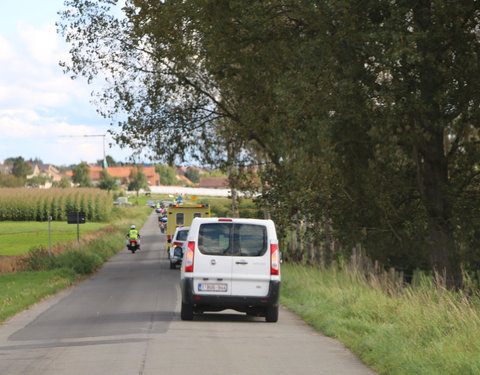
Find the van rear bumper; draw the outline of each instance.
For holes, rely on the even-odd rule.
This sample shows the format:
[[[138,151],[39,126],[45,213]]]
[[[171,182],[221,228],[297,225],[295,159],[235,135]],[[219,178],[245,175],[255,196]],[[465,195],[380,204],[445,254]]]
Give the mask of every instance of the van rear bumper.
[[[226,309],[234,309],[240,311],[247,311],[251,309],[273,306],[278,305],[280,288],[280,281],[275,280],[271,280],[269,284],[269,292],[267,296],[260,297],[244,296],[212,295],[194,294],[193,282],[193,278],[186,278],[181,280],[182,302],[186,304],[190,304],[196,306],[198,310],[207,311],[220,311]]]

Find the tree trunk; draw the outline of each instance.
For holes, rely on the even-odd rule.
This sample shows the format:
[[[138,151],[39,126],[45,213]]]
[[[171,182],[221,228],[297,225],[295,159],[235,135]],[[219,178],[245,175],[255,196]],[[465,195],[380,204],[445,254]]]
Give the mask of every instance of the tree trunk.
[[[431,255],[432,270],[437,283],[444,282],[447,288],[455,288],[461,286],[461,269],[456,254],[455,243],[453,239],[452,214],[449,180],[448,159],[445,150],[444,137],[447,127],[445,123],[445,115],[435,94],[445,91],[443,77],[431,73],[434,63],[432,57],[438,56],[437,50],[434,50],[439,46],[420,38],[416,46],[418,56],[422,58],[415,68],[418,74],[418,81],[419,95],[416,99],[423,109],[411,117],[415,129],[422,129],[422,134],[414,148],[414,153],[417,169],[417,182],[423,204],[427,213]],[[413,21],[418,32],[426,34],[434,30],[433,18],[431,14],[431,1],[418,2],[413,13]]]
[[[323,263],[327,268],[331,266],[333,262],[334,253],[332,236],[330,224],[328,219],[324,218],[323,222],[325,237],[324,259]]]
[[[312,238],[312,225],[310,221],[306,215],[305,217],[305,239],[307,254],[307,261],[310,265],[314,263],[314,250]]]
[[[232,217],[236,218],[237,217],[238,217],[237,198],[237,191],[235,187],[232,183],[230,187],[231,188],[231,192],[232,210]]]
[[[314,234],[313,238],[314,244],[314,259],[315,263],[320,265],[321,266],[325,266],[324,261],[323,263],[322,242],[322,233],[321,222],[317,220],[316,220],[314,224]]]
[[[417,178],[422,199],[424,205],[428,216],[428,231],[430,243],[431,262],[433,274],[437,284],[444,284],[448,289],[460,287],[462,283],[461,268],[456,255],[456,250],[453,238],[453,231],[450,222],[452,216],[451,211],[451,204],[449,198],[448,173],[447,160],[443,151],[443,133],[438,132],[428,143],[425,151],[422,156],[416,152],[417,170]]]
[[[302,223],[300,219],[298,214],[295,215],[296,237],[296,257],[297,261],[302,262],[303,260],[303,254],[302,227]]]

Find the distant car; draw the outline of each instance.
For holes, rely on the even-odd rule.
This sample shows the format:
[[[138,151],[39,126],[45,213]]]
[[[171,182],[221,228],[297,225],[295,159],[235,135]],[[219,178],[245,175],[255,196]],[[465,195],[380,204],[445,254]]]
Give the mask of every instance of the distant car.
[[[151,200],[150,200],[146,202],[146,206],[148,206],[154,208],[155,208],[155,201]]]
[[[114,205],[122,207],[132,206],[132,203],[128,201],[128,197],[118,197],[113,203]]]
[[[175,269],[177,265],[181,265],[182,258],[184,249],[186,245],[187,238],[190,227],[178,227],[174,235],[169,251],[170,269]],[[180,248],[183,251],[179,251]]]

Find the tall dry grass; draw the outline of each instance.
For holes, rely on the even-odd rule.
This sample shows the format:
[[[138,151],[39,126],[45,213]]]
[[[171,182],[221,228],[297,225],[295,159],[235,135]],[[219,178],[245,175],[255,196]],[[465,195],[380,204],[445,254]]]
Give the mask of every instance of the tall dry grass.
[[[468,296],[463,293],[452,292],[440,287],[435,287],[431,279],[423,275],[417,285],[398,288],[395,284],[373,274],[366,275],[353,268],[348,267],[324,269],[317,267],[283,264],[282,269],[282,303],[298,314],[305,320],[324,334],[338,339],[381,374],[393,374],[397,375],[414,374],[448,375],[455,374],[480,374],[480,301],[477,295]]]

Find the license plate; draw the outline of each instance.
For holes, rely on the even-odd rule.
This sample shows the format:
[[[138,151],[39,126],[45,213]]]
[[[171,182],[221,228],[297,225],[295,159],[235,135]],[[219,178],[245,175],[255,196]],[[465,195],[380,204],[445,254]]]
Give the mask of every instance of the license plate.
[[[199,283],[198,286],[198,291],[211,292],[227,292],[227,284],[223,283]]]

